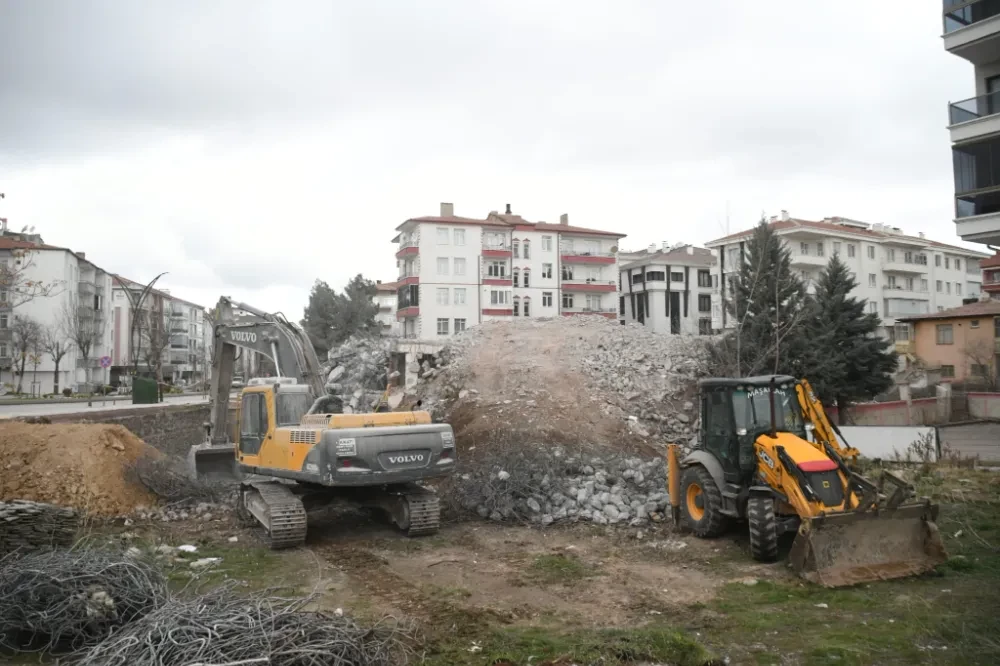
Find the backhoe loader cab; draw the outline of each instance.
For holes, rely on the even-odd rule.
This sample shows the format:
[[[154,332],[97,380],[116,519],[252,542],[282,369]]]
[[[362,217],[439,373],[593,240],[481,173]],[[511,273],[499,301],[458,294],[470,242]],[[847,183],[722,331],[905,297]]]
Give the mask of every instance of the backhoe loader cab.
[[[756,377],[704,379],[699,384],[701,412],[700,445],[681,461],[676,444],[668,448],[669,488],[674,520],[701,537],[721,536],[732,521],[747,521],[752,557],[765,562],[778,558],[778,537],[785,532],[798,532],[790,554],[792,566],[808,579],[831,587],[925,572],[947,559],[935,522],[938,507],[927,500],[915,500],[912,486],[885,472],[876,486],[851,468],[859,452],[840,441],[807,382],[789,376],[773,375]]]

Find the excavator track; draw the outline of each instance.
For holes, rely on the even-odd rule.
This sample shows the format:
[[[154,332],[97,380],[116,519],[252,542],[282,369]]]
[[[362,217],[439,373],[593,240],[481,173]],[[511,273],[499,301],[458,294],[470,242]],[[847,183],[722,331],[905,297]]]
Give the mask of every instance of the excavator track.
[[[279,482],[255,482],[241,485],[239,507],[242,519],[251,520],[262,529],[263,537],[271,550],[297,547],[305,542],[307,528],[307,515],[301,499],[291,491],[287,485]]]
[[[405,491],[402,498],[407,503],[409,518],[409,524],[406,533],[409,537],[429,535],[438,532],[440,525],[440,505],[438,496],[434,493],[419,487]]]

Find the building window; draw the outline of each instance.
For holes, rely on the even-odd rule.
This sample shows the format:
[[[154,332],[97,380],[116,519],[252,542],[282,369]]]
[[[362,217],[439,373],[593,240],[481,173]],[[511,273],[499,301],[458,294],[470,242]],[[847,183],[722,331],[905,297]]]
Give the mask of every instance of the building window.
[[[712,287],[712,276],[708,270],[698,270],[698,287]]]
[[[542,307],[552,307],[553,296],[552,292],[542,292]]]
[[[981,378],[985,378],[989,376],[990,372],[990,366],[982,364],[971,364],[971,374],[976,377]]]
[[[816,246],[817,250],[817,256],[821,257],[824,256],[824,246],[823,242],[817,242]]]
[[[561,270],[561,274],[562,280],[567,281],[573,280],[573,267],[570,265],[563,265]]]
[[[550,263],[546,263],[542,265],[542,270],[541,277],[544,279],[551,279],[553,272],[553,265]]]
[[[2,313],[0,316],[0,329],[5,329],[9,328],[9,315],[6,313]]]
[[[894,341],[899,342],[905,342],[909,341],[910,333],[910,328],[908,324],[903,323],[895,325],[893,331],[894,337]]]
[[[949,257],[945,257],[944,261],[945,263],[945,269],[950,269],[950,266],[951,260]]]
[[[961,269],[961,260],[956,258],[955,261],[955,269],[960,271]]]
[[[683,282],[684,276],[682,272],[671,272],[671,282]]]
[[[530,270],[525,269],[523,273],[523,287],[527,288],[530,287]]]
[[[939,345],[949,345],[953,344],[953,324],[938,324],[936,327],[936,343]]]
[[[911,264],[913,263],[913,253],[908,251],[904,253],[904,263]]]
[[[895,250],[891,248],[887,248],[886,251],[886,257],[887,261],[892,262],[896,261],[895,260]]]
[[[809,244],[801,241],[800,246],[800,254],[803,255],[808,255],[809,253]]]
[[[849,258],[854,258],[855,256],[855,245],[853,244],[848,244],[847,247],[847,253]]]
[[[530,307],[531,301],[530,297],[526,297],[523,302],[523,316],[527,317],[530,316]]]
[[[877,286],[877,275],[875,274],[869,274],[869,280],[868,278],[869,286],[873,287]]]
[[[647,271],[645,274],[645,281],[665,281],[666,276],[665,271]]]
[[[511,291],[491,290],[491,305],[508,305],[511,301]]]
[[[738,267],[740,263],[740,248],[736,247],[732,248],[728,251],[729,257],[729,262],[731,266]]]
[[[513,314],[515,317],[520,316],[520,298],[515,296],[513,299]]]
[[[438,245],[447,245],[449,241],[449,229],[445,228],[437,227],[437,241]]]
[[[891,289],[897,288],[896,287],[896,276],[892,275],[888,276],[887,277],[887,286]]]
[[[942,365],[940,369],[942,378],[955,378],[955,369],[954,365]]]
[[[936,291],[940,294],[943,290],[943,283],[941,280],[937,280],[936,283]]]
[[[466,273],[466,258],[457,257],[453,259],[453,270],[455,276],[464,276]]]
[[[547,252],[551,252],[553,248],[553,236],[542,236],[541,241],[542,251]]]
[[[908,278],[905,278],[905,288],[908,290],[912,291],[914,288],[914,279],[910,277],[906,277]]]
[[[454,305],[466,305],[466,288],[454,288]]]
[[[916,260],[917,258],[917,263],[921,265],[927,265],[927,257],[926,255],[921,253],[917,255]]]
[[[950,282],[946,283],[945,282],[946,294],[950,294],[952,293],[951,284]]]
[[[711,318],[700,318],[698,321],[699,335],[710,335],[712,330],[711,325]]]
[[[572,309],[574,306],[574,301],[573,294],[568,293],[564,293],[562,296],[562,307],[565,309]]]
[[[0,303],[7,303],[8,301],[8,289],[6,288],[0,288]]]
[[[514,258],[520,258],[520,242],[516,239],[512,241],[512,254]]]
[[[512,269],[512,284],[515,288],[520,286],[520,270],[516,268]]]
[[[927,292],[929,289],[929,281],[926,279],[921,279],[921,284],[920,282],[922,292]]]
[[[438,305],[448,305],[449,299],[449,288],[436,288],[436,301]]]
[[[941,264],[941,256],[939,255],[935,255],[935,266],[940,268]]]
[[[878,312],[877,302],[873,301],[869,301],[868,304],[869,308],[869,312],[873,314],[877,314]]]
[[[639,273],[632,276],[632,283],[635,284],[643,283],[645,280],[645,273]]]
[[[0,357],[7,357],[8,355],[8,351],[9,351],[7,343],[0,343]]]
[[[436,320],[437,330],[437,335],[446,336],[449,334],[449,319],[445,318],[439,318]]]
[[[702,294],[698,296],[698,306],[699,312],[711,312],[711,296]]]
[[[530,259],[530,240],[525,240],[523,244],[523,257],[526,259]]]
[[[970,323],[970,328],[974,329],[978,329],[980,326],[980,320],[971,320]]]
[[[875,259],[875,248],[872,244],[867,247],[867,252],[869,260],[870,259]]]
[[[962,294],[962,286],[960,283],[956,283],[955,286],[955,292],[958,296]]]
[[[444,276],[448,275],[448,264],[449,260],[445,257],[440,257],[442,258],[437,258],[436,262],[437,274]]]
[[[488,277],[495,278],[503,278],[506,274],[506,263],[501,261],[493,261],[488,264],[487,271]]]
[[[585,297],[585,306],[586,310],[591,311],[600,311],[602,306],[601,305],[601,296],[596,294],[586,294]]]
[[[833,242],[833,254],[835,255],[839,255],[841,251],[841,243],[839,242]]]
[[[455,229],[453,232],[454,245],[459,246],[465,246],[465,229]]]

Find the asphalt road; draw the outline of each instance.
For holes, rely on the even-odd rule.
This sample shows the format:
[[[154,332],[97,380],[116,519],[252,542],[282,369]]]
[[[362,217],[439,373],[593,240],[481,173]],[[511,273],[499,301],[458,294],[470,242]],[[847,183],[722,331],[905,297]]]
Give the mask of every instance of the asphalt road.
[[[158,405],[132,405],[130,396],[112,401],[113,395],[106,398],[95,398],[90,406],[85,402],[41,404],[28,404],[22,405],[12,404],[0,405],[0,419],[7,419],[16,417],[79,413],[84,415],[88,412],[111,410],[150,409]],[[186,395],[165,395],[164,405],[208,404],[208,394],[198,394]]]

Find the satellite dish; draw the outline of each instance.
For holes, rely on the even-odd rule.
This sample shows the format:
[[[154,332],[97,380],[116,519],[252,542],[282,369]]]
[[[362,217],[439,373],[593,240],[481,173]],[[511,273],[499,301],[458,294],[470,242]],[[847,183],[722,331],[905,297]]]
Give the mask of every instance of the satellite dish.
[[[35,227],[36,226],[32,225],[29,230],[29,233],[34,233],[35,229]]]
[[[618,251],[618,246],[613,246],[610,248],[610,252],[613,253],[617,253]]]

